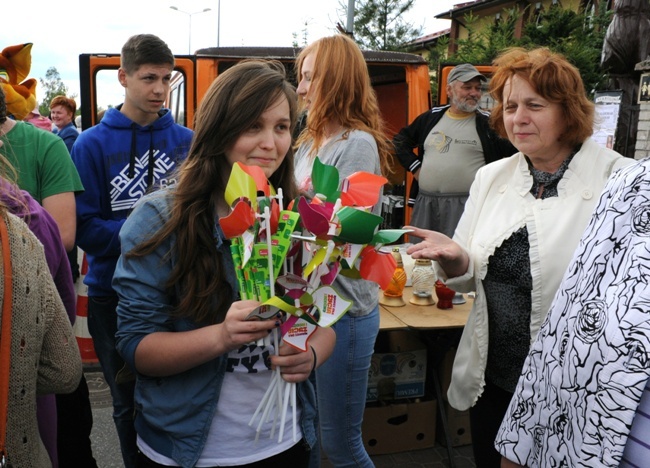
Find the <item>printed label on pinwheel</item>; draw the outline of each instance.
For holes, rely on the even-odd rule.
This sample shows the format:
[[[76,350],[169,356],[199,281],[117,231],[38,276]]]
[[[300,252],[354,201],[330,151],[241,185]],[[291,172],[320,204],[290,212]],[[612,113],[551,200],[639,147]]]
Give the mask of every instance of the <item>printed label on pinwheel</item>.
[[[342,298],[332,286],[325,286],[317,289],[312,293],[314,300],[314,306],[320,311],[320,317],[318,322],[319,326],[328,327],[335,323],[351,306],[352,302]]]
[[[236,277],[239,289],[240,297],[245,298],[249,297],[247,295],[244,274],[241,267],[240,244],[240,239],[236,237],[232,239],[230,247],[231,255],[233,263],[235,269]]]
[[[335,240],[355,244],[369,244],[372,240],[379,226],[383,220],[381,216],[351,207],[343,207],[335,213],[338,218],[340,228]]]
[[[264,302],[271,297],[271,282],[269,267],[268,248],[267,244],[258,244],[253,245],[253,252],[250,264],[250,270],[252,274],[254,282],[254,287],[258,293],[257,300]]]
[[[348,206],[371,207],[377,204],[381,193],[381,189],[388,181],[385,177],[367,172],[355,172],[343,180],[341,186],[341,192],[340,197],[344,206]]]
[[[365,245],[355,244],[344,244],[342,247],[341,257],[345,268],[350,269],[354,268],[354,265],[363,249],[365,248]]]
[[[323,195],[327,201],[333,202],[340,197],[340,193],[338,189],[339,185],[339,172],[337,168],[333,166],[323,164],[318,157],[316,157],[312,169],[312,181],[314,193]]]
[[[302,351],[307,351],[308,347],[308,339],[316,330],[318,326],[310,323],[300,317],[283,335],[283,341],[293,347]]]
[[[227,184],[224,197],[229,206],[233,206],[233,203],[238,199],[244,197],[250,201],[253,211],[257,211],[257,186],[254,178],[245,171],[240,163],[235,163],[232,167],[231,173]]]
[[[291,246],[291,236],[298,223],[299,217],[298,213],[284,210],[280,214],[276,233],[272,236],[273,244],[273,256],[274,268],[276,272],[280,270]]]
[[[300,308],[295,307],[276,296],[274,296],[253,310],[246,318],[246,320],[256,319],[263,320],[273,319],[277,314],[277,313],[281,311],[293,316],[300,315],[302,312]]]
[[[414,231],[410,229],[384,229],[386,230],[381,230],[375,234],[370,244],[375,245],[381,244],[382,245],[390,244],[396,241],[403,235]]]

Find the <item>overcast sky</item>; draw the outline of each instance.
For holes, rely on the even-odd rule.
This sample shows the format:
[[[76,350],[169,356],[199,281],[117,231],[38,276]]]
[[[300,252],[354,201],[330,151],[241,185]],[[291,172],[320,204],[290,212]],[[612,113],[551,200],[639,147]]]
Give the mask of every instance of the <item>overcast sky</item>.
[[[348,0],[111,0],[99,2],[92,0],[67,0],[63,2],[40,1],[26,4],[19,0],[3,1],[2,12],[3,23],[0,29],[0,50],[11,45],[33,42],[31,78],[44,78],[47,69],[54,65],[72,94],[79,95],[78,71],[78,56],[82,53],[119,53],[122,45],[131,35],[141,33],[156,34],[168,43],[174,54],[188,53],[190,15],[170,9],[172,5],[188,13],[200,12],[207,8],[211,11],[192,14],[191,50],[217,45],[218,23],[221,29],[218,39],[220,46],[292,46],[294,32],[302,45],[302,32],[307,22],[308,42],[335,32],[335,23],[340,20],[345,25],[346,17],[340,5],[347,6]],[[405,19],[423,28],[423,36],[449,27],[449,21],[435,19],[434,16],[450,9],[462,0],[416,0],[414,6]],[[41,100],[37,89],[37,101]]]

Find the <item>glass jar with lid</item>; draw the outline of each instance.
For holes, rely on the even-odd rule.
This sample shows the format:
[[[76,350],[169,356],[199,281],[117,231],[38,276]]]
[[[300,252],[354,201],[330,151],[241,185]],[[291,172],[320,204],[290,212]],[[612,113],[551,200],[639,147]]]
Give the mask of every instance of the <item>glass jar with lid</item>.
[[[431,259],[417,259],[413,268],[411,278],[412,292],[411,303],[417,305],[431,305],[435,304],[435,300],[433,298],[433,291],[436,278]]]

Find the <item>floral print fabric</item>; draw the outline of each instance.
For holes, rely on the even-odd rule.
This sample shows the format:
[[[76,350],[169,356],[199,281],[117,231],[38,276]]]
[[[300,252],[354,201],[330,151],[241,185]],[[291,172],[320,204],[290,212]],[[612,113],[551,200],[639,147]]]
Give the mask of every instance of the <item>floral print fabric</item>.
[[[532,467],[613,467],[619,465],[631,425],[650,372],[650,176],[650,160],[643,160],[612,175],[561,283],[548,315],[526,360],[518,385],[495,442],[498,451],[512,461]]]

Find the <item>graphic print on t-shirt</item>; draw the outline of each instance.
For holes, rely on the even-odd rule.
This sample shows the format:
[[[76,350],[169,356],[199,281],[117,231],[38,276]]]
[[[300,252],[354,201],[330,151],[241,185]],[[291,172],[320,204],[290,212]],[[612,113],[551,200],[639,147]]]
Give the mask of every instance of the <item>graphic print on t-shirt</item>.
[[[228,353],[228,358],[226,372],[256,373],[270,369],[270,357],[274,347],[260,346],[253,345],[244,345],[239,348]]]
[[[431,132],[427,139],[427,144],[436,149],[440,153],[448,153],[452,139],[444,134],[443,132],[439,132]]]
[[[149,150],[143,156],[136,158],[134,166],[134,178],[129,177],[129,169],[130,163],[127,162],[118,175],[111,180],[111,208],[113,212],[132,209],[134,205],[147,191],[147,179],[149,159]],[[165,153],[161,154],[159,149],[154,152],[154,170],[153,172],[154,184],[159,183],[162,187],[168,185],[172,181],[162,178],[170,173],[175,166],[175,162]]]

